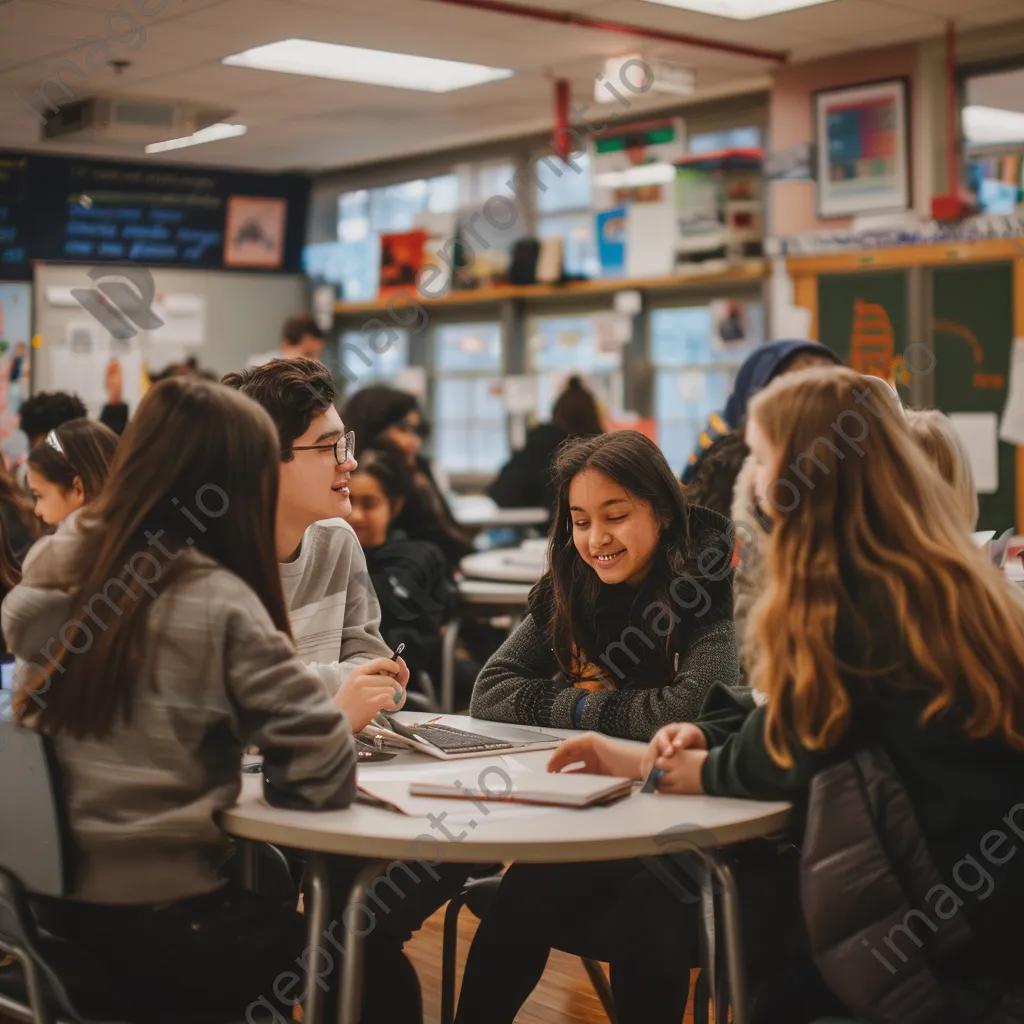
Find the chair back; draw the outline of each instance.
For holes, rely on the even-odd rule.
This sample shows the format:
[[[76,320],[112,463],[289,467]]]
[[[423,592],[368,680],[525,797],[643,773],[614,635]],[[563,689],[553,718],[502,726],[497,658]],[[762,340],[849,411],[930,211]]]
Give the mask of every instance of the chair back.
[[[67,852],[64,810],[59,794],[59,775],[50,740],[36,731],[18,726],[0,707],[0,868],[12,874],[29,893],[60,898],[67,893],[69,860]]]

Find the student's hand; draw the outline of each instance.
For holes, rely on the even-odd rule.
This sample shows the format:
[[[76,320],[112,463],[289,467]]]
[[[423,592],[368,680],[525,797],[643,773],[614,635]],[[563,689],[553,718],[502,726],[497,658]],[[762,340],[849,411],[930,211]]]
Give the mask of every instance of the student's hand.
[[[693,795],[703,794],[702,770],[709,753],[705,750],[681,749],[673,752],[669,757],[659,757],[654,764],[665,772],[659,783],[659,792],[672,794]]]
[[[400,656],[397,661],[385,658],[374,659],[353,669],[335,697],[335,704],[348,715],[354,732],[359,732],[370,722],[375,714],[382,710],[398,711],[404,706],[406,699],[406,688],[410,675],[408,667]]]
[[[609,775],[627,778],[640,778],[642,751],[633,744],[593,732],[589,732],[566,740],[556,749],[547,766],[547,771],[554,773],[577,762],[583,762],[583,767],[577,770],[584,773]]]
[[[648,775],[659,757],[669,757],[676,751],[684,749],[707,749],[707,741],[703,731],[691,723],[671,723],[658,731],[652,739],[643,759],[643,777]]]

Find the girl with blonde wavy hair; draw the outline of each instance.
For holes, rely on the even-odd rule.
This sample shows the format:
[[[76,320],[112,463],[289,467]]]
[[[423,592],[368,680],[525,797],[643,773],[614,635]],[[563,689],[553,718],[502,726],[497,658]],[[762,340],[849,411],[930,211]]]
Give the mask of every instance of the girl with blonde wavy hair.
[[[767,585],[754,606],[744,646],[752,667],[751,683],[767,695],[767,703],[750,711],[721,688],[711,694],[700,719],[662,728],[643,756],[605,737],[584,736],[566,742],[552,757],[552,771],[583,759],[591,770],[641,777],[653,768],[662,769],[661,791],[794,801],[800,822],[813,775],[870,744],[886,751],[905,787],[944,886],[974,929],[972,947],[938,969],[945,979],[968,987],[977,1006],[1017,983],[1024,940],[1024,852],[1024,781],[1024,605],[965,530],[964,515],[951,489],[893,408],[867,399],[860,374],[832,368],[795,373],[773,383],[753,400],[745,434],[755,466],[755,494],[773,526],[766,540]],[[795,876],[791,890],[775,895],[795,913],[798,901]]]

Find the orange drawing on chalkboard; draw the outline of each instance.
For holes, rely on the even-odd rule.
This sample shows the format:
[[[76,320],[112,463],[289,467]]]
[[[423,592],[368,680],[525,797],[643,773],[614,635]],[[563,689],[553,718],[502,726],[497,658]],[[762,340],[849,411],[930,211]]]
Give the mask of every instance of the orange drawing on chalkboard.
[[[976,368],[972,378],[973,387],[999,389],[1005,387],[1005,376],[1001,374],[985,373],[979,369],[984,361],[984,352],[974,332],[965,326],[952,321],[942,320],[936,320],[933,325],[934,332],[948,334],[961,338],[971,346],[973,358]]]
[[[854,316],[851,340],[851,367],[858,372],[874,375],[887,380],[891,383],[908,384],[909,374],[901,357],[896,356],[894,332],[888,313],[883,305],[856,299],[854,303]]]

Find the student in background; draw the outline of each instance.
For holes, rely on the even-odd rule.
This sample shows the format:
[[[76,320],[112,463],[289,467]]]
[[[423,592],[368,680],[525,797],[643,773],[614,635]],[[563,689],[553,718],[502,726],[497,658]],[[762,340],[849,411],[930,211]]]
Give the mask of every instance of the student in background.
[[[970,531],[976,530],[979,514],[978,497],[968,453],[948,416],[937,410],[907,410],[906,415],[908,427],[912,435],[919,443],[942,477],[952,488]]]
[[[413,484],[403,509],[393,524],[413,539],[430,541],[441,549],[452,572],[456,570],[461,559],[474,550],[471,535],[456,522],[449,509],[430,463],[422,454],[422,445],[428,429],[416,398],[412,395],[384,385],[373,385],[355,393],[346,401],[343,411],[344,420],[356,433],[358,449],[389,443],[402,452],[413,475]]]
[[[252,368],[277,359],[305,359],[320,362],[325,344],[324,334],[312,316],[300,315],[289,318],[283,326],[280,347],[276,350],[251,356],[246,363],[246,368]]]
[[[65,784],[67,821],[77,854],[71,899],[34,901],[45,930],[68,943],[86,991],[87,1016],[174,1023],[206,1015],[219,1020],[253,1019],[254,1002],[274,1003],[282,1019],[290,1019],[293,1002],[275,983],[306,949],[306,923],[293,907],[226,882],[219,873],[231,846],[217,819],[240,794],[242,750],[254,743],[264,751],[264,793],[270,803],[310,809],[347,807],[355,797],[355,747],[349,724],[319,677],[294,654],[274,548],[280,453],[275,425],[257,404],[218,384],[175,378],[152,387],[128,427],[104,493],[63,529],[36,544],[26,561],[23,580],[2,604],[4,635],[23,663],[16,707],[23,724],[50,736]],[[414,975],[402,957],[389,961],[370,935],[366,970],[376,998],[367,1001],[363,1020],[418,1022]]]
[[[760,346],[744,361],[737,373],[732,391],[723,410],[711,414],[683,471],[681,478],[683,484],[689,484],[700,462],[715,439],[723,434],[742,428],[748,404],[754,395],[774,379],[783,374],[818,365],[843,365],[840,357],[830,349],[816,342],[787,340],[768,343]]]
[[[395,661],[379,633],[380,612],[356,536],[345,519],[352,513],[348,481],[357,466],[345,425],[334,406],[335,388],[326,366],[308,359],[279,359],[224,377],[223,383],[257,401],[270,415],[278,431],[280,480],[277,495],[275,548],[291,630],[299,656],[319,673],[348,716],[354,730],[359,731],[382,709],[396,710],[403,706],[410,669],[401,658]]]
[[[41,392],[31,396],[22,403],[19,410],[19,427],[27,437],[29,450],[36,446],[51,430],[72,419],[85,418],[88,410],[77,395],[71,395],[64,392]],[[26,463],[22,461],[17,467],[16,478],[18,484],[28,495],[27,472]]]
[[[713,683],[738,684],[738,665],[731,619],[729,522],[715,513],[689,505],[659,448],[637,431],[622,431],[565,443],[554,460],[557,503],[549,550],[551,569],[531,593],[530,614],[482,670],[472,697],[472,716],[522,724],[596,730],[611,735],[647,741],[668,721],[695,719]],[[696,932],[666,893],[663,882],[638,860],[603,863],[541,866],[514,864],[504,875],[495,903],[478,930],[468,959],[458,1010],[457,1024],[510,1024],[540,978],[551,948],[610,962],[620,1024],[679,1024],[690,981],[684,965]]]
[[[35,514],[33,504],[18,487],[11,475],[6,472],[0,472],[0,518],[9,550],[19,565],[30,547],[40,535],[40,523]]]
[[[411,474],[400,452],[387,446],[379,449],[362,449],[358,466],[349,479],[351,510],[348,519],[363,549],[370,578],[381,608],[380,630],[387,646],[393,649],[404,642],[408,661],[439,678],[441,631],[454,606],[455,587],[441,550],[428,541],[410,539],[403,530],[392,526],[401,512],[411,487]]]
[[[492,720],[567,728],[591,728],[632,739],[647,739],[667,721],[693,719],[713,681],[737,682],[735,641],[731,621],[731,550],[728,521],[712,512],[688,505],[659,448],[642,434],[627,430],[569,442],[559,450],[553,469],[558,503],[549,543],[549,569],[530,594],[530,613],[481,671],[471,701],[471,715]],[[696,567],[701,555],[707,570]]]
[[[36,515],[49,526],[57,526],[73,512],[95,499],[103,488],[118,444],[118,435],[101,423],[84,418],[69,421],[50,431],[28,454],[28,482],[35,505]]]
[[[742,431],[734,431],[719,437],[711,444],[685,488],[686,499],[689,503],[710,509],[726,517],[731,515],[734,489],[737,477],[745,460],[749,454]]]
[[[554,509],[555,496],[551,473],[552,460],[559,445],[570,437],[585,437],[604,433],[604,427],[595,398],[578,376],[572,376],[555,403],[550,422],[537,425],[529,431],[523,448],[515,452],[487,489],[487,494],[501,507],[540,507]]]
[[[773,384],[752,402],[747,430],[757,493],[779,496],[763,506],[773,525],[767,540],[765,589],[754,610],[746,644],[757,651],[752,681],[768,700],[751,711],[717,687],[702,718],[660,731],[644,756],[596,734],[568,740],[552,759],[550,770],[582,760],[590,771],[641,777],[653,766],[665,771],[661,791],[795,802],[799,822],[815,774],[863,749],[884,750],[909,796],[916,822],[942,881],[901,920],[914,923],[907,945],[961,913],[974,931],[969,943],[930,965],[948,989],[950,1020],[1020,1020],[1019,1016],[986,1016],[1020,980],[1020,951],[1024,946],[1024,860],[1009,848],[1024,835],[1024,609],[966,532],[963,513],[899,414],[879,408],[877,418],[855,399],[862,378],[849,370],[793,374]],[[797,874],[770,889],[753,873],[740,879],[744,917],[772,920],[780,944],[788,922],[800,922]],[[858,977],[856,930],[875,920],[877,887],[864,886],[856,920],[835,920],[834,937],[848,939],[851,977]],[[835,432],[844,420],[858,436],[856,452]],[[904,893],[925,892],[912,877],[899,879]],[[896,981],[902,957],[886,947]],[[878,970],[867,947],[862,954]]]

